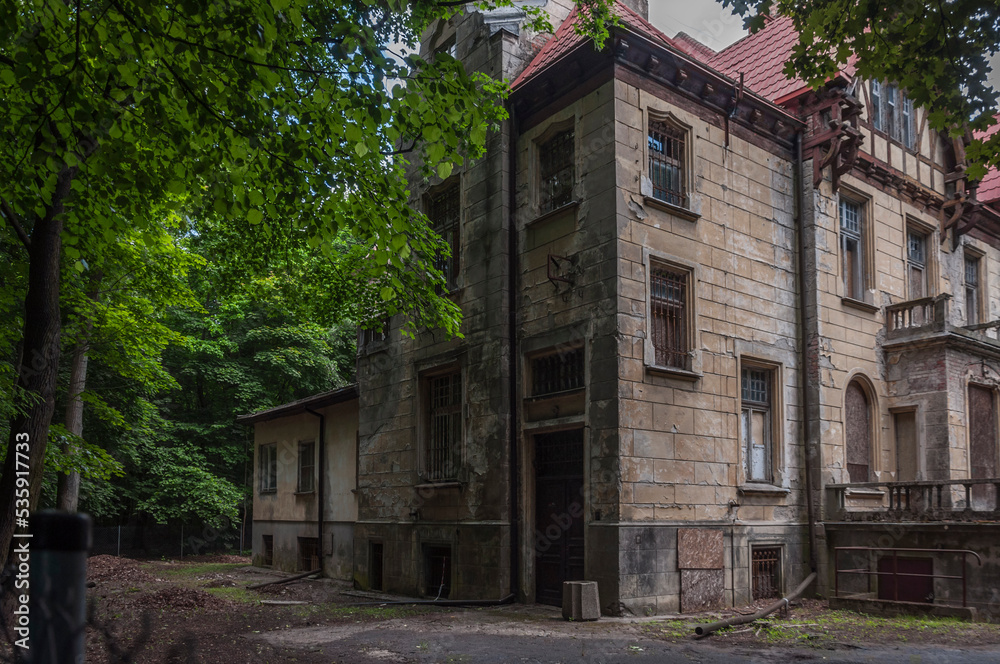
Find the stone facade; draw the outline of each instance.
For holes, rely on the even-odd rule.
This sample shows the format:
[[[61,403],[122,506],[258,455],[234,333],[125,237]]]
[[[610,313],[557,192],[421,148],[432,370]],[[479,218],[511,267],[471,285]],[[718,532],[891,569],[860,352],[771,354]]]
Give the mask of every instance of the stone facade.
[[[452,45],[467,68],[514,80],[509,121],[489,137],[487,154],[442,183],[412,178],[413,203],[433,216],[443,200],[458,210],[453,298],[463,310],[462,339],[428,331],[407,339],[394,320],[384,338],[364,333],[359,344],[358,507],[351,558],[357,586],[419,596],[558,603],[561,580],[596,580],[603,612],[644,614],[699,610],[787,593],[815,569],[819,593],[836,587],[837,546],[933,546],[942,528],[915,526],[909,492],[939,491],[931,521],[997,512],[990,486],[961,487],[947,482],[997,477],[996,395],[1000,348],[992,321],[1000,305],[991,287],[1000,279],[1000,217],[962,176],[963,142],[936,135],[896,88],[841,76],[816,92],[779,77],[734,69],[774,31],[786,30],[785,18],[721,53],[667,37],[644,21],[645,2],[624,3],[606,48],[599,50],[573,34],[570,2],[538,2],[561,28],[552,36],[530,34],[513,12],[468,12],[427,31],[425,51]],[[908,523],[890,545],[870,535],[895,520]],[[969,547],[992,536],[965,518]],[[762,67],[780,68],[781,59],[757,58]]]

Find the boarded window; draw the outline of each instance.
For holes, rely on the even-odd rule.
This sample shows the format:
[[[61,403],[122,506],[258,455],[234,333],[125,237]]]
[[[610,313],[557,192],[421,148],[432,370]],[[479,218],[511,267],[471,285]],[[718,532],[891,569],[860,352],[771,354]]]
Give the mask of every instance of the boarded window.
[[[317,538],[310,538],[298,537],[299,561],[299,571],[311,571],[321,569],[319,554],[319,542]]]
[[[840,218],[842,265],[842,273],[845,296],[856,300],[863,300],[865,287],[865,270],[863,228],[864,222],[862,208],[860,204],[845,198],[841,196],[839,208]]]
[[[964,260],[964,279],[965,289],[966,325],[974,325],[981,322],[980,305],[979,278],[980,258],[966,253]]]
[[[450,256],[439,256],[434,266],[441,272],[445,279],[448,290],[456,288],[459,269],[459,250],[461,209],[460,202],[460,189],[459,182],[457,181],[429,199],[427,216],[435,230],[440,234],[450,249]]]
[[[277,446],[274,442],[270,444],[260,445],[259,452],[260,492],[262,493],[275,492],[277,487],[277,468],[276,457]]]
[[[864,390],[857,381],[852,381],[847,387],[845,397],[845,413],[844,420],[846,444],[846,463],[851,482],[868,482],[870,478],[871,438],[871,415],[869,401]]]
[[[753,548],[752,553],[752,590],[753,600],[777,597],[781,596],[780,576],[781,560],[781,548]]]
[[[650,119],[648,137],[649,169],[654,198],[679,206],[686,205],[686,194],[684,180],[684,164],[685,132],[681,129],[661,120]]]
[[[450,480],[456,479],[461,453],[463,436],[462,419],[462,385],[461,372],[457,372],[431,377],[426,381],[428,393],[427,434],[426,461],[425,466],[427,478],[433,481]]]
[[[928,295],[926,262],[927,258],[926,249],[926,235],[913,229],[907,229],[907,272],[908,296],[911,300],[923,298]]]
[[[970,424],[969,441],[970,473],[971,479],[997,478],[997,427],[994,392],[990,388],[969,384],[968,389],[968,404]],[[993,487],[982,485],[972,487],[971,497],[974,509],[983,510],[990,509],[994,504],[990,498],[993,494]]]
[[[540,396],[578,389],[584,386],[584,350],[581,346],[568,350],[544,355],[531,359],[531,396]]]
[[[574,130],[570,129],[557,134],[539,148],[540,179],[539,206],[542,213],[552,211],[573,201],[574,167]]]
[[[771,472],[772,444],[771,430],[772,412],[771,396],[773,371],[763,368],[749,367],[741,369],[741,430],[745,477],[748,482],[768,482],[772,481]]]
[[[896,444],[897,476],[897,481],[916,481],[918,472],[918,450],[916,424],[916,411],[911,411],[893,413]]]
[[[452,571],[452,552],[450,546],[430,545],[425,545],[423,549],[425,586],[424,595],[442,599],[448,598],[450,593]]]
[[[655,364],[659,366],[688,369],[688,318],[689,314],[687,293],[689,273],[685,271],[657,263],[651,263],[650,270],[651,309],[652,323],[652,340],[655,353]]]
[[[299,443],[298,458],[298,492],[310,492],[314,491],[315,485],[315,443],[311,441]]]

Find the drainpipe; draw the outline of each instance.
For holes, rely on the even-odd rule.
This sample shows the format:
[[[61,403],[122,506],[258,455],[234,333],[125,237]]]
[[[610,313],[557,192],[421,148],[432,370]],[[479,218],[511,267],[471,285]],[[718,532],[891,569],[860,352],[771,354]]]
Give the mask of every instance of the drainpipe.
[[[802,189],[806,180],[803,173],[802,132],[795,134],[795,167],[793,175],[793,208],[794,222],[798,231],[798,245],[799,261],[798,278],[800,317],[801,372],[800,377],[803,419],[805,489],[810,553],[809,558],[810,570],[815,573],[818,569],[817,556],[816,519],[813,491],[813,461],[811,457],[812,447],[813,423],[811,418],[810,367],[819,360],[812,355],[818,350],[811,345],[812,335],[810,331],[809,300],[806,289],[806,256],[807,246],[803,210]],[[816,275],[816,270],[812,269],[812,274]]]
[[[325,416],[318,412],[307,407],[305,411],[319,418],[318,455],[318,464],[319,468],[318,475],[317,499],[318,503],[317,529],[319,556],[319,566],[322,573],[325,555],[324,548],[324,494],[326,474],[325,459]]]
[[[519,496],[520,486],[518,444],[519,435],[517,398],[518,364],[517,319],[518,249],[516,215],[517,142],[516,115],[513,104],[508,99],[509,127],[508,153],[509,169],[508,179],[509,199],[508,232],[508,302],[509,390],[509,421],[510,549],[510,594],[516,597],[519,593],[520,552],[519,547]]]

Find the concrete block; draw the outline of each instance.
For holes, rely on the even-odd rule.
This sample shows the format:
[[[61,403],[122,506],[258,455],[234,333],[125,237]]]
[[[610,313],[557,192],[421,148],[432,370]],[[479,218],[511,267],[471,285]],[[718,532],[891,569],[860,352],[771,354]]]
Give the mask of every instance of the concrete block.
[[[563,586],[562,614],[565,620],[582,621],[591,621],[598,620],[600,616],[600,606],[597,582],[592,581],[564,581]]]

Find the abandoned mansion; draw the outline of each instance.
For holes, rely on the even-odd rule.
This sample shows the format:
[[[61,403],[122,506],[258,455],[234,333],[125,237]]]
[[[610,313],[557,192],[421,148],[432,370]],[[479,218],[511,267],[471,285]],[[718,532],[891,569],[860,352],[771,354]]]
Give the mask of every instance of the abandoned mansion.
[[[860,80],[849,67],[817,90],[784,75],[783,66],[798,38],[789,18],[770,18],[763,29],[718,52],[683,33],[670,38],[647,21],[646,0],[616,1],[617,20],[603,49],[576,33],[577,11],[569,0],[540,0],[555,34],[533,34],[518,9],[466,10],[424,34],[425,54],[448,50],[471,70],[510,80],[509,119],[488,138],[488,152],[442,182],[412,177],[413,205],[425,212],[453,249],[444,269],[452,298],[463,310],[462,339],[429,330],[409,339],[394,318],[384,330],[359,333],[357,384],[239,418],[255,428],[254,562],[292,571],[320,569],[359,588],[419,597],[561,603],[563,580],[595,581],[604,613],[669,613],[735,605],[788,592],[816,570],[815,593],[851,601],[924,604],[987,613],[1000,605],[1000,479],[997,438],[1000,377],[1000,173],[975,182],[965,177],[965,139],[940,135],[894,82]]]

